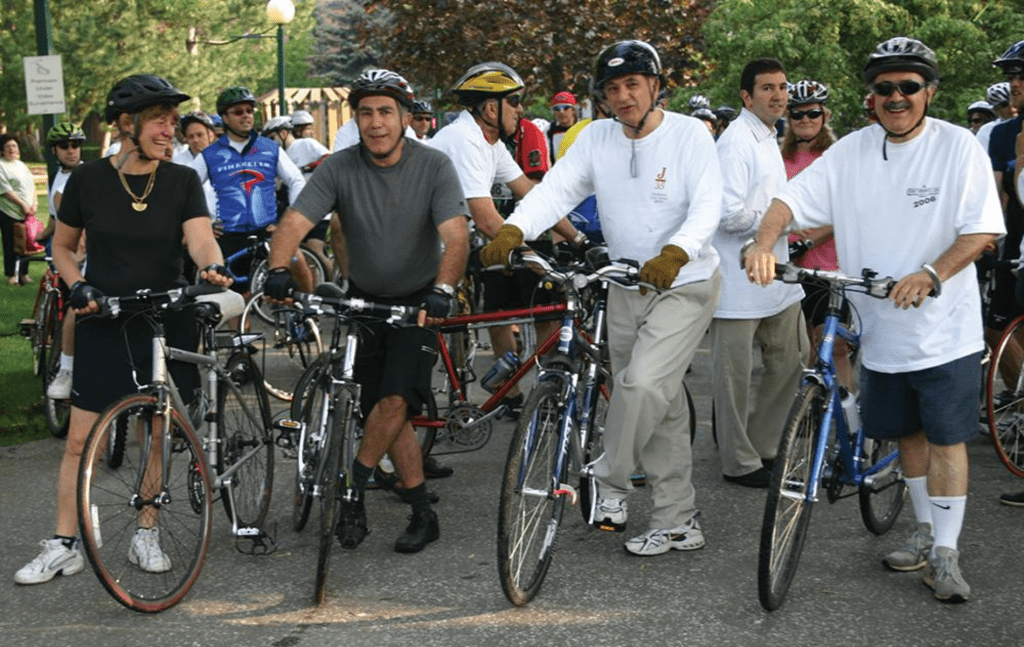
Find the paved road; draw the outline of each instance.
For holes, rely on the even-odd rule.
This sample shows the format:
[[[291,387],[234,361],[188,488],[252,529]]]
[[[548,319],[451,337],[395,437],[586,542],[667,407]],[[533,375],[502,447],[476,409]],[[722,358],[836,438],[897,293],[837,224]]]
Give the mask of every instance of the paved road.
[[[696,399],[700,423],[695,449],[695,479],[708,545],[700,551],[637,559],[622,551],[623,535],[606,534],[586,528],[576,510],[567,510],[553,566],[539,596],[526,608],[512,608],[502,595],[495,568],[496,501],[510,424],[500,424],[489,445],[479,452],[446,457],[458,470],[454,477],[430,483],[441,498],[442,539],[418,555],[397,555],[391,546],[406,522],[407,508],[385,492],[369,493],[368,510],[372,533],[356,551],[335,551],[327,603],[321,608],[310,607],[316,554],[315,517],[305,533],[292,533],[289,524],[292,462],[279,461],[271,523],[277,523],[278,552],[258,559],[234,551],[224,513],[215,509],[214,537],[205,569],[189,596],[179,606],[153,617],[125,610],[107,595],[90,571],[34,588],[13,585],[12,573],[35,554],[37,541],[52,532],[55,475],[62,448],[61,441],[45,440],[0,451],[0,518],[6,531],[0,562],[0,646],[45,645],[200,645],[294,646],[485,645],[794,645],[1022,645],[1022,604],[1024,511],[998,505],[997,496],[1004,489],[1024,487],[999,464],[985,439],[971,441],[972,491],[961,544],[964,571],[975,592],[970,603],[953,607],[936,603],[915,574],[888,574],[878,560],[909,531],[909,514],[900,520],[893,535],[875,538],[863,528],[855,498],[817,506],[798,575],[784,608],[769,615],[758,605],[756,589],[757,545],[765,493],[724,483],[709,426],[708,353],[702,349],[688,380]],[[630,501],[633,530],[645,528],[648,493],[639,490]]]

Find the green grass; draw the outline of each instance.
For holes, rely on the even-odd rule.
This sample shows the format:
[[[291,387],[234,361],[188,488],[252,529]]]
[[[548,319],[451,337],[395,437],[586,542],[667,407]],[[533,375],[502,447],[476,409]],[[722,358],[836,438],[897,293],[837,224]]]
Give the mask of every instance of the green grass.
[[[44,271],[43,263],[31,263],[29,275],[37,282],[23,286],[9,286],[6,280],[0,281],[0,446],[7,446],[44,438],[50,435],[43,411],[43,395],[41,378],[33,374],[31,346],[30,341],[19,334],[19,323],[22,319],[31,318],[39,281]],[[48,212],[46,197],[40,194],[38,213],[45,223]],[[29,167],[42,166],[29,163]]]

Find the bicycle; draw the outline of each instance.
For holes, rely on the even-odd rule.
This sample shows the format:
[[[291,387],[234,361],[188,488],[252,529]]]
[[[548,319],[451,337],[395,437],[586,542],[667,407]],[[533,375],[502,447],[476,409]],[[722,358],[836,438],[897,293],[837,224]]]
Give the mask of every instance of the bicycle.
[[[507,599],[516,606],[525,605],[537,595],[550,566],[566,499],[579,503],[585,521],[592,523],[594,496],[592,465],[602,453],[602,437],[609,381],[605,326],[606,303],[604,297],[609,281],[625,285],[640,285],[638,264],[607,265],[588,273],[584,270],[557,271],[539,257],[529,259],[546,270],[545,279],[562,287],[565,298],[557,340],[557,353],[541,364],[536,385],[527,399],[511,441],[504,468],[499,507],[497,546],[497,565],[502,588]],[[578,477],[578,488],[568,482]],[[546,341],[539,350],[550,346]]]
[[[104,588],[122,605],[140,612],[159,612],[179,602],[194,584],[205,560],[209,542],[214,492],[220,492],[238,550],[256,555],[272,552],[275,543],[261,528],[268,511],[272,489],[274,450],[269,405],[260,374],[247,349],[213,330],[222,317],[218,303],[195,302],[204,295],[223,292],[223,299],[241,298],[220,288],[202,285],[160,292],[142,291],[132,296],[100,298],[101,316],[116,318],[122,316],[143,317],[152,328],[153,373],[137,392],[110,405],[98,418],[86,440],[79,469],[78,490],[79,525],[85,551]],[[167,346],[163,323],[168,312],[194,306],[201,333],[202,351],[192,352]],[[158,528],[162,549],[171,561],[163,573],[145,572],[132,562],[129,548],[136,528]],[[166,366],[169,359],[199,366],[203,385],[190,405],[186,405]],[[117,443],[120,430],[125,430],[123,464],[116,468],[103,458],[111,444]],[[220,358],[222,348],[231,349],[226,361]],[[205,437],[196,431],[206,424]]]
[[[846,341],[852,350],[859,346],[859,334],[841,318],[847,291],[858,291],[880,299],[886,297],[895,283],[890,277],[877,279],[872,271],[864,270],[859,278],[836,272],[803,269],[791,264],[776,264],[776,279],[790,284],[812,280],[829,286],[830,292],[827,314],[815,366],[805,370],[781,438],[769,485],[759,546],[758,567],[758,590],[760,603],[768,612],[778,609],[783,603],[795,574],[808,529],[812,507],[823,489],[830,503],[854,494],[842,492],[849,486],[857,489],[862,520],[869,531],[877,535],[883,534],[891,528],[902,509],[906,490],[899,461],[898,445],[895,440],[878,441],[866,437],[860,425],[856,397],[838,384],[833,353],[837,337]]]
[[[419,307],[377,304],[360,299],[345,299],[335,284],[322,284],[315,294],[297,292],[292,296],[307,312],[330,316],[335,320],[330,347],[320,359],[309,368],[296,388],[296,397],[292,403],[292,420],[281,424],[298,429],[296,485],[293,503],[293,525],[297,531],[305,526],[314,498],[320,501],[320,522],[317,565],[314,590],[314,604],[321,605],[325,598],[330,556],[342,501],[351,501],[355,495],[350,472],[362,427],[362,415],[359,407],[361,387],[352,377],[360,341],[361,318],[368,318],[394,324],[415,322]]]
[[[1020,315],[1008,324],[992,351],[985,377],[985,402],[988,430],[999,459],[1007,469],[1017,477],[1024,477],[1024,350],[1024,315]]]
[[[59,371],[62,346],[62,331],[66,307],[58,273],[53,267],[49,256],[22,257],[21,262],[46,261],[46,269],[39,284],[31,318],[21,320],[19,327],[21,334],[31,341],[33,357],[33,373],[41,377],[44,396],[44,414],[51,433],[59,439],[67,436],[70,413],[70,400],[55,400],[45,396],[48,387]]]

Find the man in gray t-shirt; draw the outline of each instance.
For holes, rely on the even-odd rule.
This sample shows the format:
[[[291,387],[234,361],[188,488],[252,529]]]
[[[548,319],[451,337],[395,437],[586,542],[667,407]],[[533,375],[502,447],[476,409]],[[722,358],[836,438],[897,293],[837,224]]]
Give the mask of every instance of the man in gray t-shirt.
[[[286,269],[301,240],[325,212],[335,212],[332,230],[344,237],[339,265],[350,284],[350,295],[377,302],[421,306],[419,324],[432,324],[452,312],[456,285],[464,272],[469,249],[466,201],[452,163],[445,154],[403,137],[411,118],[413,92],[403,77],[386,70],[369,70],[353,83],[349,97],[359,127],[360,143],[331,155],[318,167],[291,208],[283,216],[271,244],[266,292],[269,298],[284,299],[293,285]],[[344,502],[337,533],[343,547],[355,548],[368,533],[362,490],[385,452],[394,460],[413,511],[410,524],[394,545],[397,552],[417,552],[439,537],[439,525],[425,486],[422,456],[409,418],[419,413],[429,392],[432,367],[436,358],[436,333],[422,327],[398,328],[373,323],[356,359],[355,378],[361,385],[362,408],[365,415],[364,436],[351,470],[354,495]]]

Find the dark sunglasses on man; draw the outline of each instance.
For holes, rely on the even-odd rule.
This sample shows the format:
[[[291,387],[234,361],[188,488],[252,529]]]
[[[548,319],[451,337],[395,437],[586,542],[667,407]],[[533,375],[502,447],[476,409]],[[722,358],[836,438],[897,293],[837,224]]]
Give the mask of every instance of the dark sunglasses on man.
[[[897,90],[904,96],[911,96],[919,92],[927,86],[927,84],[911,80],[904,80],[896,83],[888,81],[874,84],[870,87],[873,93],[884,97],[889,97]]]
[[[56,146],[62,150],[66,150],[70,148],[76,149],[81,148],[82,145],[80,141],[65,141],[61,142],[57,142]]]
[[[518,94],[513,94],[505,97],[505,99],[510,106],[514,108],[518,107],[523,101],[523,96]]]

